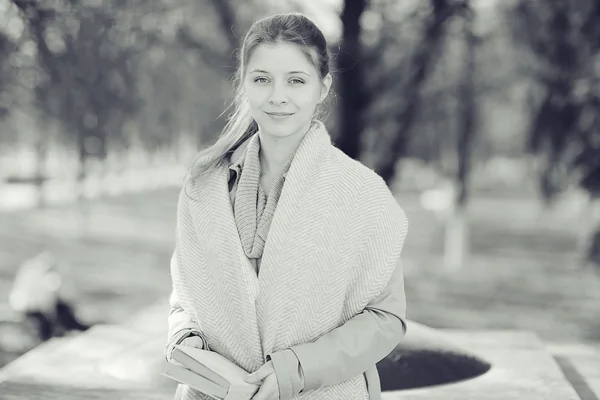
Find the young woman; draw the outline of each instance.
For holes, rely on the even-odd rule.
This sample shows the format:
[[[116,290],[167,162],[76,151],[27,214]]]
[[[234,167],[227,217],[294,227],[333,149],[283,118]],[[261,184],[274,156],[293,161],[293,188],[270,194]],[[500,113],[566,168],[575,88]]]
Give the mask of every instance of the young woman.
[[[200,154],[178,199],[176,246],[171,263],[172,287],[169,337],[165,352],[168,361],[174,345],[183,342],[222,354],[249,372],[247,381],[261,384],[254,400],[290,399],[347,400],[380,399],[380,386],[376,364],[393,350],[405,333],[405,293],[400,257],[408,226],[406,217],[380,176],[334,147],[325,126],[316,118],[332,82],[327,44],[322,32],[306,17],[299,14],[282,14],[260,20],[251,27],[243,42],[237,78],[236,107],[218,141]],[[175,397],[183,399],[206,398],[189,387],[180,385]]]

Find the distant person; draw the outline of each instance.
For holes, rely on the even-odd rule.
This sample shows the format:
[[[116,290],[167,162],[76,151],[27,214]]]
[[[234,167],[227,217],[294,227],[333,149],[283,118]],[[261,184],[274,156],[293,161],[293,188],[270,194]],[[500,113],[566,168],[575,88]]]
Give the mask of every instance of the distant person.
[[[15,277],[9,299],[11,307],[20,314],[35,327],[39,340],[45,341],[55,336],[60,336],[71,331],[86,331],[90,326],[79,321],[75,315],[73,307],[60,290],[63,285],[62,278],[58,270],[55,258],[48,252],[43,252],[37,256],[24,262],[20,267]]]
[[[380,176],[334,147],[325,125],[318,119],[332,84],[326,38],[310,19],[300,14],[271,15],[254,23],[243,41],[237,77],[237,93],[234,111],[216,143],[202,151],[190,171],[178,200],[176,244],[171,263],[173,290],[170,301],[169,336],[164,355],[169,362],[174,345],[183,343],[220,353],[251,373],[246,380],[260,384],[255,400],[288,399],[339,400],[380,399],[380,384],[376,364],[395,348],[405,334],[405,297],[401,255],[408,227],[405,214]],[[189,386],[178,385],[176,399],[209,399]]]

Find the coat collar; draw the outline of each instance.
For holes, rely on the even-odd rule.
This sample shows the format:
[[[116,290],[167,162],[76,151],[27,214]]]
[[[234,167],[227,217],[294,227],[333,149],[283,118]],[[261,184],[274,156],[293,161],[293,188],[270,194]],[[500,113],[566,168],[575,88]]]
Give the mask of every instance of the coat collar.
[[[240,171],[244,164],[246,153],[248,145],[251,139],[254,135],[253,135],[247,139],[231,154],[229,164],[229,169],[239,169]],[[254,134],[258,134],[258,132]]]
[[[247,148],[250,141],[254,136],[260,134],[257,132],[251,136],[247,139],[232,153],[230,157],[228,166],[230,173],[233,171],[239,176],[243,168],[246,156]],[[321,121],[315,120],[312,124],[310,130],[317,129],[324,129],[324,125]],[[288,172],[286,171],[283,175],[284,179],[286,177]]]

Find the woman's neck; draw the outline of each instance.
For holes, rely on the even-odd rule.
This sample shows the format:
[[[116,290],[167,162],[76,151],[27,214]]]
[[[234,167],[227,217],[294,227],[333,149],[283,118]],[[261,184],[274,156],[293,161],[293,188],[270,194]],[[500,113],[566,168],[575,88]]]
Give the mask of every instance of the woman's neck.
[[[262,175],[274,176],[279,174],[289,159],[297,149],[308,130],[309,130],[312,123],[305,128],[299,131],[295,134],[285,137],[279,137],[259,131],[260,144],[260,156]]]

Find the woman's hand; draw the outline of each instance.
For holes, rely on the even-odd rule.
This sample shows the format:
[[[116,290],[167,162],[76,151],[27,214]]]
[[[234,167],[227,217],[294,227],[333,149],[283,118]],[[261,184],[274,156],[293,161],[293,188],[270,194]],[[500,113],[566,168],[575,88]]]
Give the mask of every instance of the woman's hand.
[[[256,371],[248,375],[244,380],[248,383],[258,384],[262,380],[259,391],[252,397],[252,400],[279,400],[279,388],[276,375],[271,361],[268,361]]]
[[[193,335],[186,338],[181,342],[181,345],[202,349],[204,348],[203,340],[198,336],[197,335]]]

